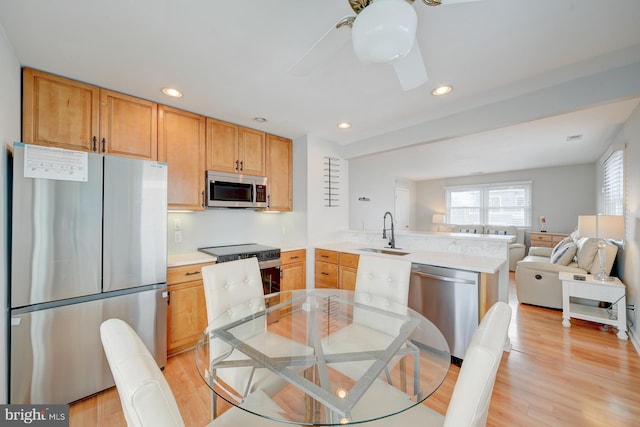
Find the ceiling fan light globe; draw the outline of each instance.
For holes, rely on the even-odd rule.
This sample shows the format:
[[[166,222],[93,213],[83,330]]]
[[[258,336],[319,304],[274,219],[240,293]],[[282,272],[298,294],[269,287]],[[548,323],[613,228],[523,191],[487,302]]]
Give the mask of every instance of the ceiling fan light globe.
[[[364,62],[379,63],[390,63],[407,55],[413,46],[415,39],[417,24],[417,16],[415,10],[404,0],[375,0],[356,17],[352,29],[352,39],[354,51],[358,59]]]

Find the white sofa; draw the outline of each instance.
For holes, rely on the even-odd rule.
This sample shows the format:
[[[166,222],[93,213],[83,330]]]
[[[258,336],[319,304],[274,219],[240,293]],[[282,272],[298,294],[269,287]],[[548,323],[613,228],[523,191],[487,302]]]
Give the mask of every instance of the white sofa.
[[[516,239],[510,243],[508,258],[510,271],[515,271],[517,263],[525,257],[524,230],[514,226],[494,225],[462,224],[460,225],[449,224],[438,226],[438,231],[443,232],[457,232],[477,234],[513,235]]]
[[[559,278],[559,272],[563,271],[578,274],[596,274],[600,272],[600,263],[597,246],[598,239],[590,238],[579,238],[575,234],[565,239],[554,248],[531,247],[527,256],[517,263],[515,275],[517,297],[520,302],[549,308],[562,309],[562,284]],[[612,244],[608,244],[605,248],[605,273],[610,274],[617,253],[618,247]],[[566,253],[560,255],[558,251],[569,246]],[[555,257],[551,256],[556,247]]]

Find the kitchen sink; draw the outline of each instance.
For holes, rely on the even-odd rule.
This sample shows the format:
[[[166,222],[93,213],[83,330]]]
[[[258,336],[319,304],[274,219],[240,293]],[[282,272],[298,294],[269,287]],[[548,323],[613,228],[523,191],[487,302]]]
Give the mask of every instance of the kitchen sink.
[[[393,255],[403,256],[408,254],[408,252],[403,252],[391,249],[387,249],[369,248],[362,248],[357,250],[373,252],[384,254]]]

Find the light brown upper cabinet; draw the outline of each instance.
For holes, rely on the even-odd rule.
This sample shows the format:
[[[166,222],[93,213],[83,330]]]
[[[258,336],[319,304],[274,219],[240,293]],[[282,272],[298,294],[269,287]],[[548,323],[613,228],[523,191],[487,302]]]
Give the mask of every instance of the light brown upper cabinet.
[[[133,157],[150,160],[157,160],[157,104],[152,102],[111,91],[101,88],[100,95],[100,137],[99,146],[102,151],[115,155]]]
[[[265,176],[265,164],[266,142],[265,133],[252,129],[210,118],[207,118],[206,169],[210,170],[259,176]]]
[[[160,105],[158,109],[158,154],[159,160],[168,163],[168,199],[169,209],[192,210],[205,210],[205,134],[206,120],[204,116],[166,106]]]
[[[292,140],[273,135],[267,134],[267,145],[266,164],[267,186],[269,201],[269,205],[268,210],[279,211],[292,211]]]
[[[27,143],[52,146],[69,149],[95,152],[153,160],[157,159],[157,107],[155,103],[104,89],[80,82],[25,67],[23,71],[23,123],[22,140]]]
[[[99,88],[90,85],[31,69],[25,68],[23,72],[23,123],[22,138],[23,142],[76,150],[91,151],[97,151],[97,141],[99,134]]]

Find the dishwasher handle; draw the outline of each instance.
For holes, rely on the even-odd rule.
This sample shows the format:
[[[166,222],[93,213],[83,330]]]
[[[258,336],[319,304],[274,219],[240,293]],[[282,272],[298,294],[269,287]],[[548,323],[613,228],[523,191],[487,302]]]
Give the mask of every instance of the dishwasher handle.
[[[414,270],[410,273],[422,277],[439,280],[449,282],[467,284],[474,285],[477,283],[472,280],[462,279],[453,277],[443,276],[435,274],[430,273],[426,273],[419,271]]]

